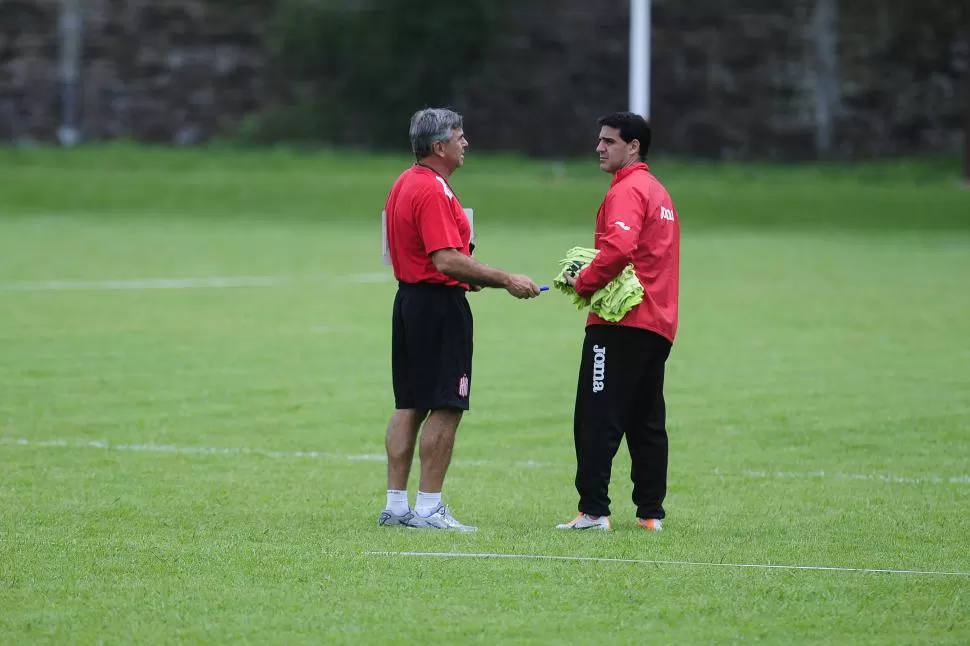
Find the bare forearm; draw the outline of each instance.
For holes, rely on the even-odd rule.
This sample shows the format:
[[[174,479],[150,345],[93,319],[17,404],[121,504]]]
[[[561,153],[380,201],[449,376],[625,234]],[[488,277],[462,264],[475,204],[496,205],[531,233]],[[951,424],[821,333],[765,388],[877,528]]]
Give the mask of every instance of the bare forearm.
[[[451,278],[466,283],[486,287],[503,288],[508,284],[509,276],[507,272],[485,265],[470,257],[455,253],[435,261],[438,270]]]

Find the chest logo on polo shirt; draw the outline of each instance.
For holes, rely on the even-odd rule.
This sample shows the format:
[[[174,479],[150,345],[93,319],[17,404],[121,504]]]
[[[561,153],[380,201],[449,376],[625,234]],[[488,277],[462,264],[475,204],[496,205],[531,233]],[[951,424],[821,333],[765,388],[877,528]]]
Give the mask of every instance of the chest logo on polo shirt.
[[[672,209],[669,209],[661,205],[660,210],[660,219],[663,220],[674,221],[674,213]]]
[[[434,178],[442,185],[445,195],[450,199],[454,198],[454,194],[448,186],[446,181],[441,177]]]

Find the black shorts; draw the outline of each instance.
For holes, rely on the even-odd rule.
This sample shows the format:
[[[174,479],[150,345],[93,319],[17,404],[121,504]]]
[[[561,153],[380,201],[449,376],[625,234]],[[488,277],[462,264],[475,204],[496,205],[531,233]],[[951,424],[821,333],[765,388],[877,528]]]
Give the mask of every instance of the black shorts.
[[[463,288],[431,284],[399,284],[393,307],[392,334],[392,377],[396,409],[434,410],[447,408],[468,410],[472,376],[473,332],[472,314]]]

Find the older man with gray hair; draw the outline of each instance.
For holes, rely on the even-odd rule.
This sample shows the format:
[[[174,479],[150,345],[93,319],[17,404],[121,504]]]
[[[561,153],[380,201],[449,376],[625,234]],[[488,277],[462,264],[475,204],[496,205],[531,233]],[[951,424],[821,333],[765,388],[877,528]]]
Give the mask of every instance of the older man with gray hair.
[[[396,409],[389,422],[386,438],[388,476],[387,505],[378,518],[379,525],[464,531],[473,531],[477,528],[458,522],[442,502],[443,483],[451,459],[457,428],[465,410],[469,408],[472,379],[473,321],[465,293],[487,287],[502,288],[519,300],[536,297],[541,291],[531,279],[482,264],[472,258],[471,225],[448,179],[463,164],[468,142],[464,134],[462,116],[448,109],[430,108],[415,112],[410,122],[410,140],[417,161],[397,178],[386,200],[387,240],[395,277],[399,283],[392,314],[392,379]],[[419,432],[420,481],[414,510],[409,507],[407,485]]]

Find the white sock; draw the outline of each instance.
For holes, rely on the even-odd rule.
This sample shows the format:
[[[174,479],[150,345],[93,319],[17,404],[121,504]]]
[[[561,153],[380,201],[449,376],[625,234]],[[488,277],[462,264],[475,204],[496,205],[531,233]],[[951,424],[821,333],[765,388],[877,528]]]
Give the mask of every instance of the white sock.
[[[407,491],[389,489],[387,492],[387,503],[386,508],[396,515],[402,515],[410,511],[408,499]]]
[[[418,491],[415,508],[415,513],[424,517],[430,516],[433,511],[441,504],[441,492],[433,493],[427,493]]]

